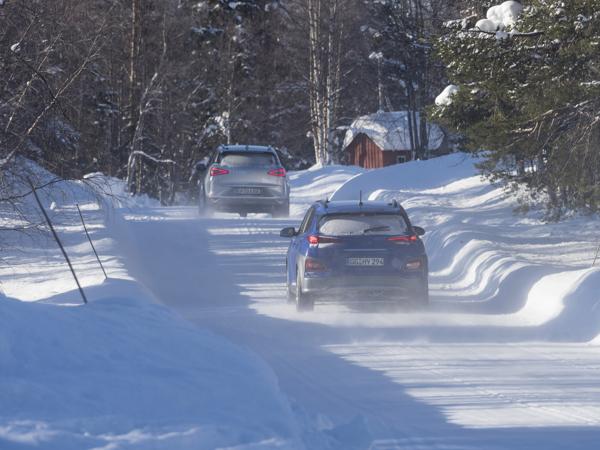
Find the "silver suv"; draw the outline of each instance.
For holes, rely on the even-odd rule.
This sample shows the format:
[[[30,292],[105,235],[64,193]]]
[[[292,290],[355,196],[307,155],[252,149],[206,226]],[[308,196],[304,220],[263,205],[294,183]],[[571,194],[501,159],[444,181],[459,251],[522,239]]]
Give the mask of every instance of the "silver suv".
[[[243,217],[252,212],[263,212],[272,213],[274,217],[289,217],[289,186],[286,172],[282,165],[276,152],[272,147],[243,145],[221,145],[211,154],[207,164],[199,163],[196,168],[199,173],[199,208],[201,214],[207,213],[213,210],[238,213]]]

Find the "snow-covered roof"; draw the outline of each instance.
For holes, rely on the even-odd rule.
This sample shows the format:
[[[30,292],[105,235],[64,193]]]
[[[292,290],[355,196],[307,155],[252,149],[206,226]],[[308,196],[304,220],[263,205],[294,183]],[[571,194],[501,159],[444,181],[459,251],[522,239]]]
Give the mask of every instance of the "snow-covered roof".
[[[353,122],[346,133],[344,141],[344,148],[348,147],[358,134],[365,134],[380,147],[383,151],[404,150],[410,150],[411,146],[410,131],[407,111],[398,111],[394,112],[380,112],[373,114],[360,117]],[[429,144],[428,148],[433,151],[439,149],[443,143],[445,135],[441,128],[438,125],[427,122]],[[419,113],[416,113],[417,128],[420,128],[420,118]]]

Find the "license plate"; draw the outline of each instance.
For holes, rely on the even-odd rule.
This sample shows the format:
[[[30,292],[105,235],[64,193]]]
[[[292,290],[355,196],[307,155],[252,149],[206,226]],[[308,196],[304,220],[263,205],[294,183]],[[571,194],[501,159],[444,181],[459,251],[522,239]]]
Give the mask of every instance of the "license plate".
[[[384,258],[380,257],[350,257],[346,259],[346,266],[384,266]]]
[[[245,188],[237,188],[233,191],[237,194],[244,195],[260,195],[263,191],[259,188],[247,188],[243,187]]]

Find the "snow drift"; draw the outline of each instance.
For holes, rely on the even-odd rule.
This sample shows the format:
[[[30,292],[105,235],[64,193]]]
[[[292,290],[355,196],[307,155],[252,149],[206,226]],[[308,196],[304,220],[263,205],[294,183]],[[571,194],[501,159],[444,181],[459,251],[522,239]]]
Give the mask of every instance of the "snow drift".
[[[148,302],[148,293],[131,280],[112,280],[87,290],[93,301],[85,307],[66,307],[53,304],[27,303],[0,297],[0,364],[3,368],[1,377],[0,448],[23,444],[59,449],[104,448],[172,448],[209,449],[243,444],[256,445],[265,440],[288,444],[292,437],[291,415],[285,399],[276,389],[276,380],[264,364],[247,352],[182,320],[164,307]]]
[[[375,200],[382,196],[383,191],[396,191],[406,197],[407,193],[444,186],[458,180],[478,175],[478,171],[473,164],[479,161],[463,153],[455,153],[450,155],[425,161],[414,161],[407,164],[395,165],[359,174],[346,182],[335,191],[331,197],[332,200],[358,200],[361,190],[364,198]]]
[[[598,218],[575,217],[562,223],[554,224],[544,222],[534,210],[526,215],[515,214],[514,210],[519,206],[515,195],[505,191],[502,186],[489,183],[480,176],[475,166],[479,159],[458,153],[425,161],[418,161],[365,172],[354,177],[336,190],[332,200],[358,200],[360,193],[369,200],[400,201],[407,210],[414,223],[428,229],[424,238],[430,259],[430,286],[434,303],[440,305],[462,303],[466,311],[488,313],[496,323],[512,324],[522,329],[513,336],[517,339],[525,333],[555,340],[591,341],[600,333],[600,267],[592,267],[597,243]]]
[[[157,204],[147,199],[129,198],[123,195],[123,183],[97,174],[81,182],[57,181],[39,192],[71,260],[90,303],[83,305],[71,274],[56,244],[44,230],[10,231],[6,229],[18,224],[19,217],[4,210],[2,220],[3,263],[0,267],[0,368],[0,449],[15,449],[35,447],[61,450],[89,448],[102,449],[190,449],[295,447],[295,424],[287,400],[280,392],[277,381],[269,367],[255,355],[185,321],[167,308],[158,304],[151,292],[131,278],[125,264],[127,247],[116,245],[114,233],[121,211],[110,209],[109,204],[131,208],[147,207]],[[105,281],[79,220],[76,203],[82,208],[91,236],[111,278]],[[29,161],[23,161],[27,173],[41,183],[55,178]],[[19,206],[32,219],[39,222],[39,212],[31,196],[27,196]],[[103,192],[94,192],[94,186],[102,188]]]
[[[355,175],[363,173],[364,169],[354,166],[347,166],[332,165],[328,166],[315,166],[305,171],[289,172],[289,177],[291,189],[291,215],[296,217],[303,216],[309,205],[316,200],[325,199],[331,196],[336,189],[345,183]]]

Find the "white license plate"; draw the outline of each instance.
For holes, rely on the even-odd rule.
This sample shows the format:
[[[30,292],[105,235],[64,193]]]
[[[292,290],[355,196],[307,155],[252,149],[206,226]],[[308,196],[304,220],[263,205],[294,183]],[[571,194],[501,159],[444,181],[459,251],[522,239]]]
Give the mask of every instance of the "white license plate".
[[[384,266],[384,258],[380,257],[350,257],[346,259],[346,266]]]
[[[235,188],[235,193],[242,195],[260,195],[262,191],[260,188]]]

